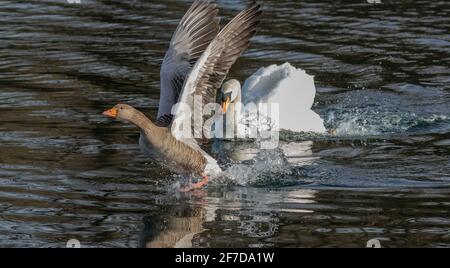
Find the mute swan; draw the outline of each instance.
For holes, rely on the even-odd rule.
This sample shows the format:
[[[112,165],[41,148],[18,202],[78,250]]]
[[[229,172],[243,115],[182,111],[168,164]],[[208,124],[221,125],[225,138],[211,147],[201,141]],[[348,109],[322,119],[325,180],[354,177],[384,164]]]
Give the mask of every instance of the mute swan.
[[[279,118],[270,118],[277,122],[279,129],[297,132],[307,132],[326,133],[327,131],[322,120],[318,114],[311,110],[314,100],[316,92],[313,77],[308,75],[303,70],[295,68],[289,62],[282,65],[272,65],[264,68],[260,68],[257,72],[247,79],[241,92],[241,84],[236,80],[228,80],[222,87],[220,98],[221,98],[223,112],[226,117],[217,119],[215,131],[216,136],[228,138],[239,137],[246,135],[244,126],[238,123],[242,120],[243,114],[242,107],[251,103],[258,105],[263,103],[270,104],[278,103],[279,111]]]

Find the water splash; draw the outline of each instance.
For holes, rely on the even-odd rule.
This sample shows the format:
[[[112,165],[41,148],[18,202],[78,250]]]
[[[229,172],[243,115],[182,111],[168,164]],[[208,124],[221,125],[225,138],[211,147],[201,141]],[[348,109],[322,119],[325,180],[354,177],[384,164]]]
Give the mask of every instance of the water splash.
[[[277,149],[278,150],[262,150],[257,153],[253,159],[239,163],[233,163],[224,171],[223,176],[219,179],[220,183],[231,184],[243,186],[248,186],[261,187],[269,185],[274,186],[284,186],[291,185],[296,182],[295,176],[296,174],[295,170],[289,164],[285,156],[281,150]]]
[[[326,119],[326,124],[329,129],[334,129],[337,136],[364,136],[403,133],[420,132],[430,128],[436,127],[441,123],[446,122],[450,122],[450,117],[443,115],[417,115],[416,113],[402,112],[384,111],[376,109],[366,109],[355,108],[344,111],[330,111]]]

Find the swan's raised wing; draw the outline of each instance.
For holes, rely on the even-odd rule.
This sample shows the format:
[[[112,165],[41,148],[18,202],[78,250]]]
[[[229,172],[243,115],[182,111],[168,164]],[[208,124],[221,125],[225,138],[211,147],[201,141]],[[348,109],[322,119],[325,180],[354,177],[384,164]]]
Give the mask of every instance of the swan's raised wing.
[[[192,123],[192,119],[198,119],[197,114],[199,108],[201,113],[204,107],[209,104],[215,104],[217,94],[231,67],[250,44],[250,39],[255,35],[261,13],[260,7],[255,2],[241,12],[223,28],[210,44],[199,59],[186,79],[180,99],[174,110],[173,114],[175,118],[172,125],[172,134],[179,139],[185,140],[195,138],[199,139],[203,138],[203,128],[198,126],[197,122]],[[207,116],[202,119],[203,125],[208,118]],[[186,130],[187,126],[191,127]]]
[[[173,36],[163,62],[160,74],[161,86],[161,94],[158,114],[158,118],[171,114],[172,106],[178,102],[182,87],[187,76],[196,62],[201,56],[210,43],[217,35],[220,29],[220,21],[218,17],[218,9],[216,5],[211,3],[207,0],[196,0],[189,9],[180,22]]]

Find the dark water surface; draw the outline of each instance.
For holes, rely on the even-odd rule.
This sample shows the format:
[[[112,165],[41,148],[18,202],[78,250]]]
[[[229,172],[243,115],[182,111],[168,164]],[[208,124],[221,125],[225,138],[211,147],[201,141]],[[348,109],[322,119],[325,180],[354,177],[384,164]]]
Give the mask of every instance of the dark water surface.
[[[208,190],[186,195],[173,190],[178,178],[142,155],[137,144],[138,132],[134,127],[113,122],[101,116],[101,111],[119,102],[133,105],[153,117],[157,110],[159,95],[159,67],[173,31],[191,1],[155,1],[81,0],[81,4],[70,4],[66,1],[0,0],[0,247],[63,247],[70,238],[78,239],[86,247],[188,246],[201,247],[363,247],[370,238],[380,238],[384,247],[450,247],[450,4],[446,1],[388,1],[378,6],[359,1],[261,1],[265,12],[262,29],[245,55],[234,67],[230,76],[243,80],[260,67],[288,62],[315,76],[318,93],[314,108],[325,120],[328,128],[336,128],[337,137],[285,134],[280,149],[273,152],[259,152],[254,159],[231,167],[237,175],[235,184],[214,184]],[[218,1],[226,21],[244,7],[243,1]],[[238,150],[255,153],[249,144],[236,144]]]

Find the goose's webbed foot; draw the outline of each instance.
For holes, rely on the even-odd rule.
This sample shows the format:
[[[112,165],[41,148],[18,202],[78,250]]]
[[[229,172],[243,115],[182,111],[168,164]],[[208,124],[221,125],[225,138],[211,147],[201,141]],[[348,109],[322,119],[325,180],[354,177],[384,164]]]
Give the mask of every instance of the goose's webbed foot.
[[[189,186],[181,188],[180,191],[180,192],[184,192],[184,193],[193,191],[194,190],[201,189],[206,186],[208,185],[209,180],[208,176],[203,176],[202,179],[194,179]]]

